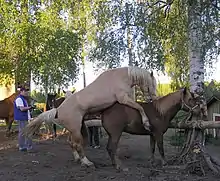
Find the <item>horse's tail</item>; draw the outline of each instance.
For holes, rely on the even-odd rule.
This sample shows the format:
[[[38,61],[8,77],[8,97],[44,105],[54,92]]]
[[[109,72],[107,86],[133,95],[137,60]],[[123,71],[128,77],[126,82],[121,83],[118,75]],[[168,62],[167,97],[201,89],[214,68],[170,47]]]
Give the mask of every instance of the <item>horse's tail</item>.
[[[41,126],[43,122],[48,123],[48,124],[53,123],[58,124],[55,122],[55,118],[57,111],[57,109],[55,108],[52,109],[42,113],[38,116],[32,121],[23,129],[22,134],[28,137],[34,136],[33,135]]]

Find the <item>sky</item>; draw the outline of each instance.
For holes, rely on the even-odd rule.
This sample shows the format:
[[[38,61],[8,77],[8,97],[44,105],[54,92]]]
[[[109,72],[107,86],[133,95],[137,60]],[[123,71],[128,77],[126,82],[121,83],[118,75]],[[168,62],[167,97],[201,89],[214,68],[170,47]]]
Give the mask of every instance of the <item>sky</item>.
[[[86,62],[85,70],[86,74],[86,85],[90,84],[90,83],[96,79],[96,77],[102,72],[95,72],[93,68],[93,64],[90,62]],[[207,81],[211,81],[213,79],[217,81],[220,81],[220,58],[219,56],[217,62],[216,62],[213,67],[215,67],[212,69],[213,73],[211,76],[205,76],[205,80]],[[162,74],[164,73],[154,71],[154,73],[158,83],[168,83],[170,82],[170,78],[166,75]],[[77,91],[83,89],[83,81],[82,68],[80,71],[79,77],[77,81],[74,85],[68,87],[68,89],[73,89],[71,88],[75,87]],[[126,61],[122,63],[122,66],[127,66],[128,64],[128,62]],[[207,73],[208,73],[212,70],[208,69],[207,68]]]

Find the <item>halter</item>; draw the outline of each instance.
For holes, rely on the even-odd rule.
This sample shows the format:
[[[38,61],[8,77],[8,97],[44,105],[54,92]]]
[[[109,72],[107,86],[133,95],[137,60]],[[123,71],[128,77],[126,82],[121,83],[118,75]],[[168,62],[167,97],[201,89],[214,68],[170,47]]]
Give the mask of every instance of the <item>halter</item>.
[[[181,109],[185,108],[184,107],[188,109],[191,114],[195,108],[196,109],[199,105],[195,105],[194,107],[189,107],[191,106],[187,105],[183,99],[183,95],[181,99],[182,102]]]

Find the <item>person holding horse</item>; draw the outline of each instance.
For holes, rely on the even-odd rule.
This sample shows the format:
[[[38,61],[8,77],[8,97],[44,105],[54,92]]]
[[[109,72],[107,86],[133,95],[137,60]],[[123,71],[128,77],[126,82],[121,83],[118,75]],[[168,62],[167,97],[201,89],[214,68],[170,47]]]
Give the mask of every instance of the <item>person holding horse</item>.
[[[23,87],[21,88],[20,89],[20,93],[17,97],[14,102],[14,120],[18,122],[19,130],[18,140],[19,150],[22,151],[26,151],[32,149],[32,141],[21,134],[22,131],[24,127],[28,124],[28,120],[30,120],[31,119],[30,110],[33,107],[28,105],[27,98],[29,95],[29,91],[30,90]]]

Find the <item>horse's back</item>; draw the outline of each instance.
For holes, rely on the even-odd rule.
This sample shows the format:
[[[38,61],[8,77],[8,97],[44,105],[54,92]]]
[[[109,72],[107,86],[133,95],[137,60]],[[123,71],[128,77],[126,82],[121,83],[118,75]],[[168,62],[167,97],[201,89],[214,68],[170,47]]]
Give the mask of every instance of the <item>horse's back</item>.
[[[79,93],[89,93],[93,92],[93,88],[95,91],[100,90],[105,90],[103,89],[109,90],[109,88],[114,88],[118,81],[122,82],[120,83],[126,82],[126,80],[128,77],[128,69],[127,67],[124,67],[120,68],[110,69],[104,72],[97,77],[93,82],[88,85],[83,89],[78,92]],[[122,81],[123,79],[123,82],[120,81]]]
[[[138,110],[135,109],[125,105],[117,103],[114,104],[114,105],[107,109],[102,113],[102,123],[104,128],[111,134],[119,134],[120,132],[124,132],[136,135],[149,135],[150,133],[144,129],[142,122],[141,115],[140,115]]]
[[[138,110],[135,109],[123,104],[121,104],[117,102],[118,103],[116,103],[107,109],[102,113],[102,117],[103,121],[107,120],[111,120],[111,122],[113,121],[117,122],[126,121],[126,123],[130,123],[131,121],[140,122],[141,124],[141,117],[138,111]]]
[[[119,69],[114,69],[104,72],[96,79],[90,84],[83,89],[73,95],[77,97],[77,100],[80,105],[84,110],[88,110],[92,112],[98,111],[106,108],[110,106],[116,102],[117,100],[116,95],[122,91],[130,91],[130,83],[128,75],[128,69],[126,68],[117,68]]]

